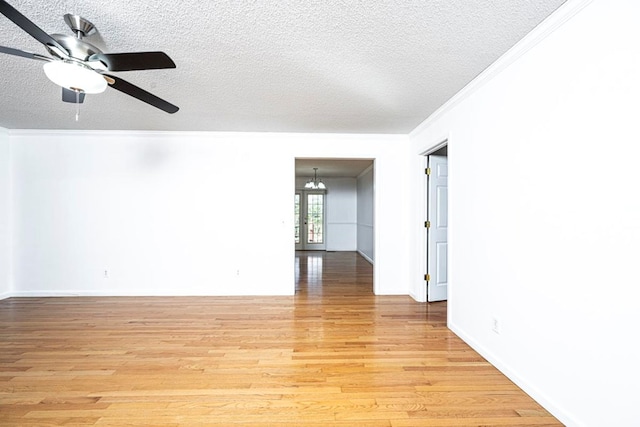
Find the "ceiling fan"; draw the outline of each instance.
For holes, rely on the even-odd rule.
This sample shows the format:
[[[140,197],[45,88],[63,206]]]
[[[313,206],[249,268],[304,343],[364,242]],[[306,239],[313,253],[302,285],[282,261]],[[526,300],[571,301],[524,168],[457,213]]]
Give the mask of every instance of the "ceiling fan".
[[[82,39],[95,31],[95,26],[87,20],[76,15],[66,14],[64,20],[76,36],[57,34],[49,35],[4,0],[0,0],[0,12],[23,30],[45,46],[51,57],[7,47],[0,46],[0,53],[43,61],[45,74],[52,81],[62,87],[62,101],[73,103],[83,103],[86,94],[102,93],[108,86],[169,113],[178,112],[178,107],[118,77],[105,73],[125,71],[176,68],[175,64],[168,55],[162,52],[104,53],[99,49]]]

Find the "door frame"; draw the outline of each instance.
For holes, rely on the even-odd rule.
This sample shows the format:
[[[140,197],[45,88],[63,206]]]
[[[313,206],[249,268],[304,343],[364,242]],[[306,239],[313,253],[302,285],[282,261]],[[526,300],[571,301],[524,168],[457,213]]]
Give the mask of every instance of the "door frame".
[[[355,159],[368,160],[372,162],[373,178],[373,251],[374,255],[373,270],[373,282],[372,291],[377,296],[379,287],[380,265],[384,265],[379,261],[380,251],[378,247],[380,240],[379,236],[380,232],[378,223],[376,220],[379,211],[383,209],[376,189],[378,180],[378,155],[346,156],[341,155],[335,156],[327,155],[329,156],[294,156],[294,171],[296,160],[312,160],[316,159],[327,160],[348,160]],[[301,190],[296,182],[296,177],[294,172],[293,179],[294,194]],[[371,260],[366,260],[370,262]],[[326,222],[326,213],[325,220]],[[294,251],[295,253],[295,244]],[[294,287],[295,290],[295,282]]]

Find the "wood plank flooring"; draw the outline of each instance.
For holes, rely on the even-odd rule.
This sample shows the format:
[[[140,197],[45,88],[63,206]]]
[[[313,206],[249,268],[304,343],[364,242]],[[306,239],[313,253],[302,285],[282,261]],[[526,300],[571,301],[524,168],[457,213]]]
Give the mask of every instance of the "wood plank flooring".
[[[559,426],[559,422],[446,328],[446,303],[420,304],[405,296],[373,296],[371,266],[356,253],[299,252],[296,256],[296,295],[292,297],[136,297],[14,298],[0,301],[0,426],[245,426]]]

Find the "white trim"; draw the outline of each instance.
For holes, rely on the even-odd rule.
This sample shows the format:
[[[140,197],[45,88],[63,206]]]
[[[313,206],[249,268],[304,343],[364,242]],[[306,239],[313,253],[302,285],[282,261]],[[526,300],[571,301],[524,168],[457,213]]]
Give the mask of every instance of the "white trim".
[[[14,165],[13,142],[9,136],[9,186],[8,215],[8,223],[9,255],[8,278],[7,276],[9,292],[13,292],[15,288],[14,271],[14,264],[15,260],[14,251],[15,229],[14,218],[14,203]]]
[[[366,174],[373,169],[374,165],[372,160],[372,164],[369,166],[364,170],[357,175],[356,180],[360,178]]]
[[[80,291],[15,291],[10,294],[10,297],[15,298],[36,298],[40,297],[44,298],[53,297],[70,297],[93,296],[118,296],[115,294],[111,294],[104,292]]]
[[[414,136],[429,127],[432,123],[455,107],[461,102],[478,90],[506,68],[515,62],[530,50],[536,46],[592,2],[595,0],[568,0],[553,13],[493,63],[489,66],[420,124],[415,129],[409,133],[410,137]]]
[[[358,224],[356,225],[361,226],[369,228],[374,228],[374,226],[373,224],[363,223],[359,223],[355,222],[357,223],[348,223],[351,224]]]
[[[428,284],[422,277],[427,274],[429,261],[428,256],[428,230],[419,222],[421,230],[420,259],[419,261],[421,270],[419,275],[421,285],[418,294],[421,302],[428,302]],[[428,196],[429,192],[428,183],[428,176],[423,173],[420,185],[421,191],[419,197],[420,197],[421,213],[421,221],[425,221],[429,219],[428,206]],[[438,150],[442,143],[434,144],[431,149],[421,155],[422,157],[422,169],[425,169],[429,167],[429,156],[428,152],[433,152]]]
[[[380,224],[376,225],[379,211],[382,197],[378,193],[377,184],[379,168],[375,166],[378,160],[374,158],[373,163],[373,221],[374,225],[373,230],[373,258],[380,260],[380,250],[379,245],[380,239]],[[374,270],[373,279],[373,292],[376,296],[380,294],[380,290],[379,279],[381,275],[380,268],[380,262],[374,262],[373,265]]]
[[[13,168],[12,142],[11,140],[9,130],[4,128],[0,127],[0,137],[6,144],[1,144],[7,148],[2,150],[1,156],[6,155],[6,175],[1,178],[7,178],[4,183],[6,186],[6,199],[0,201],[0,205],[4,211],[3,214],[6,214],[6,234],[2,237],[6,240],[2,242],[2,246],[6,249],[6,271],[4,276],[0,278],[4,291],[0,295],[0,299],[5,299],[10,297],[14,288],[13,281],[13,237],[14,233],[13,220],[14,215],[13,210]]]
[[[266,297],[279,296],[292,296],[292,293],[264,293],[256,292],[242,293],[244,292],[230,294],[229,292],[222,293],[199,291],[190,291],[186,292],[170,291],[160,292],[149,290],[140,291],[118,290],[113,292],[109,291],[79,290],[70,291],[58,290],[49,290],[45,291],[37,290],[31,291],[19,291],[8,293],[7,298],[41,298],[64,297],[186,297],[190,297],[194,296],[203,297],[225,297],[229,296],[236,297],[247,297],[262,296]],[[291,283],[295,283],[294,278]]]
[[[448,141],[449,137],[447,132],[447,135],[442,137],[443,138],[437,138],[434,140],[440,140],[441,142],[434,145],[430,145],[430,148],[426,149],[426,151],[422,152],[421,155],[426,157],[432,154],[448,145]]]
[[[6,292],[1,294],[0,295],[0,300],[2,300],[10,298],[14,296],[12,292]]]
[[[160,138],[209,138],[213,139],[244,138],[254,138],[262,140],[266,138],[277,140],[299,140],[303,137],[306,142],[313,140],[328,141],[343,140],[360,140],[364,138],[368,140],[387,141],[394,144],[398,140],[406,140],[407,134],[352,133],[331,133],[277,132],[248,132],[240,131],[236,132],[226,131],[160,131],[138,130],[71,130],[41,129],[6,129],[10,137],[17,136],[80,136],[85,137],[89,136],[104,137],[147,137],[152,136]],[[299,159],[320,158],[325,157],[310,157],[298,156]],[[354,156],[353,159],[362,159],[362,157]]]
[[[374,261],[364,253],[359,250],[357,250],[357,253],[361,255],[364,259],[370,263],[370,264],[375,265]]]

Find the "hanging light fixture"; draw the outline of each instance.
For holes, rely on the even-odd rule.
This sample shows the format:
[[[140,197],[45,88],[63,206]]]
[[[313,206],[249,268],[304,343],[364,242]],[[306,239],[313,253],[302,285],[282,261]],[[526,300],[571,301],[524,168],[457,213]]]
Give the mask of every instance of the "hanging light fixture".
[[[103,76],[87,66],[81,63],[72,61],[51,61],[45,63],[43,67],[46,75],[52,82],[62,87],[77,93],[81,93],[94,94],[104,92],[107,87],[107,82]]]
[[[322,181],[322,179],[318,179],[317,176],[317,171],[317,167],[312,169],[314,169],[314,177],[313,179],[309,179],[305,185],[305,189],[318,190],[325,190],[326,188],[325,184]]]

